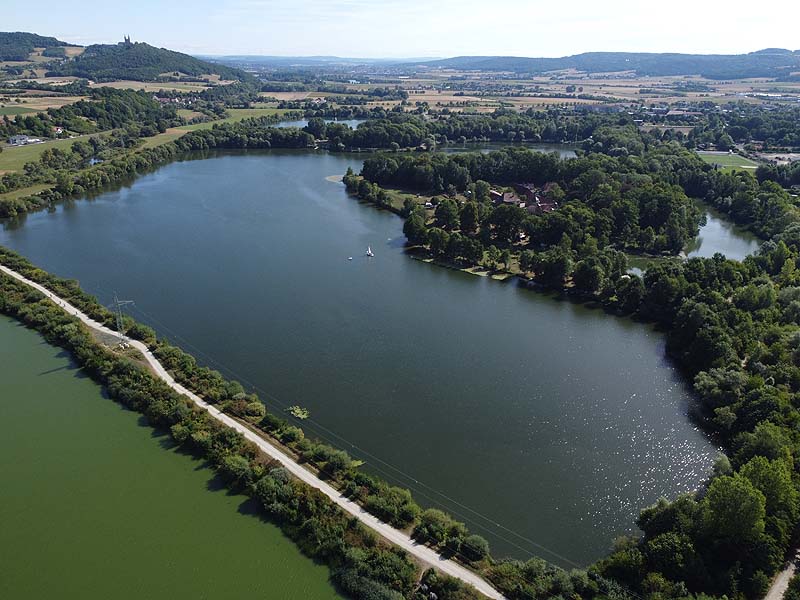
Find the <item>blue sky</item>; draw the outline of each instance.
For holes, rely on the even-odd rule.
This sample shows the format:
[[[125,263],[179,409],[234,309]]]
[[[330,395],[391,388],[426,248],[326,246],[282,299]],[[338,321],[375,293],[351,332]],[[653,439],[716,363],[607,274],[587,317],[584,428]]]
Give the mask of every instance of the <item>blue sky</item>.
[[[126,32],[135,40],[196,54],[333,55],[359,57],[407,57],[468,55],[560,56],[588,51],[625,51],[739,53],[770,47],[800,48],[800,0],[776,0],[761,3],[739,0],[672,0],[665,2],[638,0],[232,0],[157,1],[59,0],[3,0],[3,22],[0,27],[4,31],[30,31],[82,44],[119,41]]]

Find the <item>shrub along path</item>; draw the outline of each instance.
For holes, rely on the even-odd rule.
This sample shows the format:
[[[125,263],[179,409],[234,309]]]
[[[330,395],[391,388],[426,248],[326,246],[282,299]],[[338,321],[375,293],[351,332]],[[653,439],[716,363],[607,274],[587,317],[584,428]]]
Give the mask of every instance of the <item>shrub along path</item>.
[[[433,567],[450,576],[459,579],[472,586],[487,597],[496,600],[507,600],[504,596],[478,575],[453,561],[444,558],[432,549],[417,542],[405,533],[381,521],[354,502],[344,496],[329,484],[319,478],[242,424],[212,406],[177,382],[142,342],[135,340],[125,340],[129,345],[139,351],[158,377],[174,390],[188,398],[222,423],[240,433],[248,440],[256,444],[261,451],[279,462],[298,479],[322,492],[349,514],[353,516],[387,540],[395,544],[426,565]],[[47,288],[28,279],[4,265],[0,265],[0,271],[39,291],[68,313],[75,316],[88,327],[105,335],[118,336],[116,332],[95,321],[64,300],[52,293]]]

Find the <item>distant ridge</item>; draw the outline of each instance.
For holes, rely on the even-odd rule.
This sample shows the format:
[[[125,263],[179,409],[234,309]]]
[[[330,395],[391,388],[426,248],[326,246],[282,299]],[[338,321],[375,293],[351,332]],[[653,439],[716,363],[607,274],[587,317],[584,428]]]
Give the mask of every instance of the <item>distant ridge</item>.
[[[177,72],[190,76],[213,74],[219,75],[222,79],[243,81],[249,79],[249,75],[238,69],[202,60],[189,55],[161,48],[157,48],[142,42],[133,43],[122,42],[114,45],[101,44],[88,46],[81,55],[54,68],[48,75],[70,75],[99,81],[124,80],[151,81],[158,80],[163,75]]]
[[[630,71],[642,76],[700,75],[710,79],[735,79],[753,77],[769,77],[786,78],[800,70],[800,51],[775,48],[771,48],[745,54],[733,55],[711,54],[592,52],[559,58],[533,58],[502,56],[464,56],[416,63],[418,67],[443,69],[495,71],[508,71],[518,73],[537,74],[568,69],[592,73]]]

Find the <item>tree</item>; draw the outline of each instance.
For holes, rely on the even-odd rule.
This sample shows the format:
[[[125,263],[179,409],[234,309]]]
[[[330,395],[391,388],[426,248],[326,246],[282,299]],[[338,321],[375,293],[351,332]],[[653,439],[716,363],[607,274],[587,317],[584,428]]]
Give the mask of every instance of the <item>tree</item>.
[[[525,210],[517,206],[511,205],[500,205],[492,213],[490,217],[490,222],[494,227],[494,231],[496,239],[508,242],[513,242],[517,240],[526,214]]]
[[[442,229],[434,227],[428,230],[428,238],[431,251],[434,255],[441,256],[445,253],[449,242],[450,236],[447,232]]]
[[[534,252],[530,250],[524,250],[520,253],[519,260],[519,264],[520,270],[524,273],[530,272],[533,268],[535,256]]]
[[[495,245],[490,245],[487,251],[486,256],[486,265],[492,269],[496,269],[499,261],[501,257],[501,252]]]
[[[602,289],[605,278],[605,273],[599,260],[595,257],[590,257],[577,263],[573,275],[573,280],[577,289],[588,294],[595,294]]]
[[[418,245],[424,245],[428,243],[428,234],[425,222],[425,217],[416,211],[409,216],[404,224],[403,232],[411,244]]]
[[[481,560],[489,555],[489,544],[482,536],[472,534],[465,538],[461,545],[460,551],[468,560],[475,561]]]
[[[325,136],[326,128],[327,126],[323,118],[316,117],[309,119],[308,123],[303,129],[318,139],[323,139]]]
[[[509,270],[511,261],[511,253],[509,249],[504,249],[501,255],[500,260],[504,265],[505,270]]]
[[[466,233],[474,233],[477,231],[479,224],[479,214],[477,205],[473,202],[467,202],[462,209],[460,215],[460,226],[462,231]]]
[[[491,185],[487,182],[482,180],[477,180],[475,183],[475,199],[479,202],[488,202],[490,197],[489,198],[489,193],[491,189]]]
[[[703,501],[703,522],[706,535],[728,547],[734,553],[746,553],[749,546],[755,542],[764,533],[766,512],[766,500],[764,494],[753,485],[750,480],[738,473],[733,476],[723,476],[713,480]]]
[[[438,226],[446,230],[453,230],[458,228],[459,224],[459,212],[456,204],[451,198],[446,198],[437,205],[435,212],[435,216]]]

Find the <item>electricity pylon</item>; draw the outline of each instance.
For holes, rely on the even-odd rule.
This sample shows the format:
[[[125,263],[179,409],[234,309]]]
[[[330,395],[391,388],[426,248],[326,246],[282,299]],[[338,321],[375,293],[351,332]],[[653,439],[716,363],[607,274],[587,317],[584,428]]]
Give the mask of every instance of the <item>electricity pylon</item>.
[[[116,324],[121,343],[125,339],[124,332],[124,325],[122,307],[131,304],[135,303],[131,300],[119,300],[116,292],[114,292],[114,304],[116,319]]]

